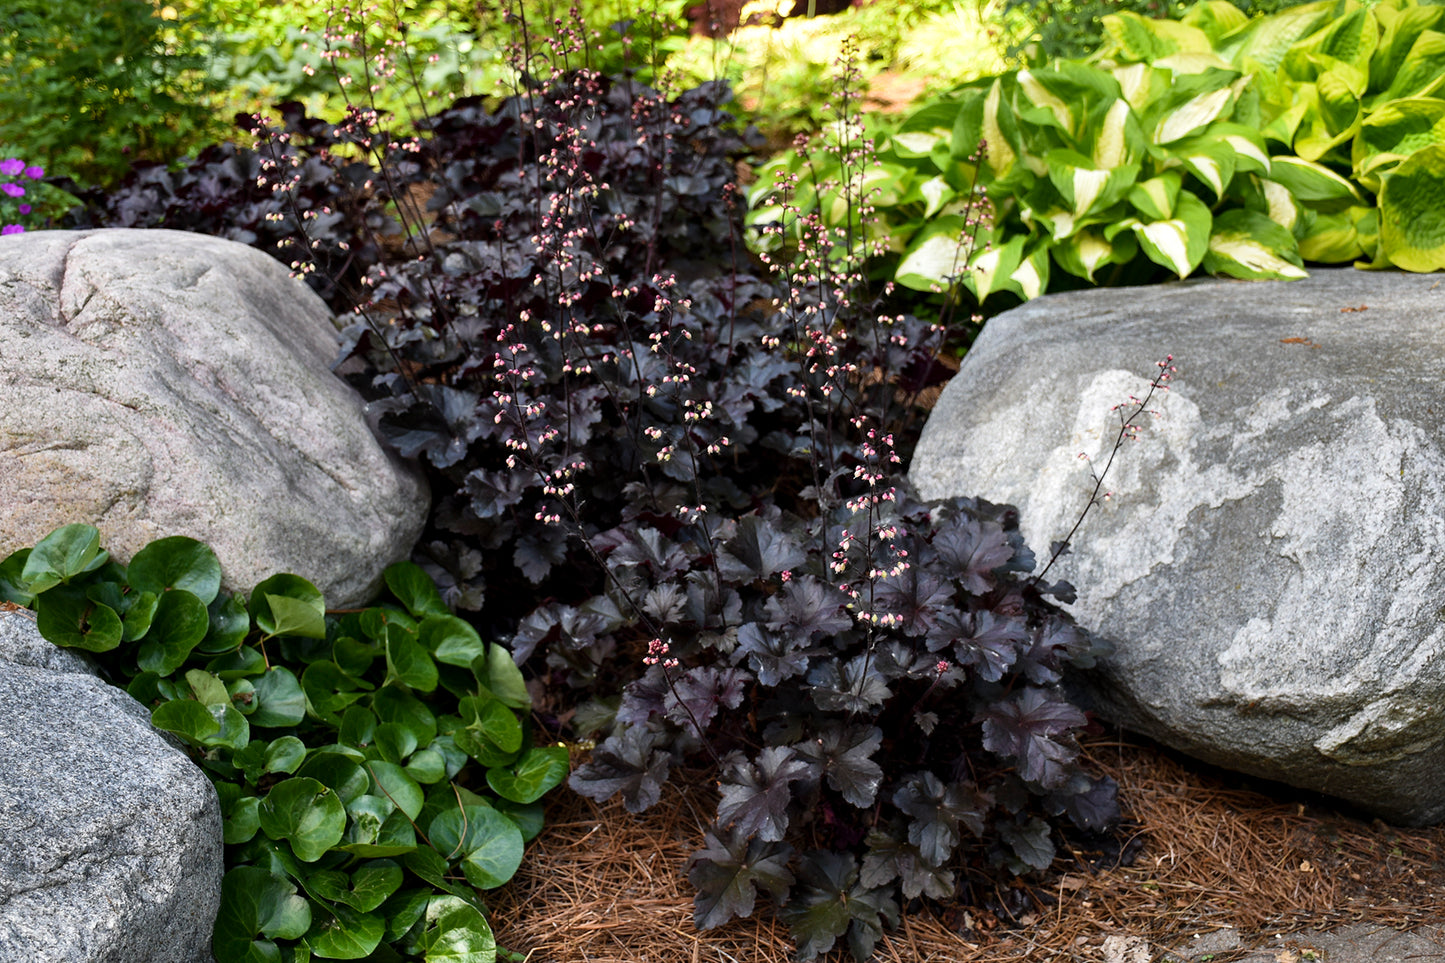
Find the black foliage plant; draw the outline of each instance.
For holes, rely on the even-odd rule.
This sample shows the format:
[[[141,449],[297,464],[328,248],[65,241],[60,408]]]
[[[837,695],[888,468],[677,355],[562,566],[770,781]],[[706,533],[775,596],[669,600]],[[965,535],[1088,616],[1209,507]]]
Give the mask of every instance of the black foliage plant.
[[[1063,671],[1098,657],[1096,642],[1048,600],[1072,598],[1072,588],[1039,579],[1013,509],[973,498],[923,504],[898,476],[920,426],[919,392],[940,380],[944,326],[886,312],[866,293],[861,245],[802,214],[798,259],[766,269],[745,255],[733,159],[748,146],[729,121],[726,85],[712,84],[668,96],[627,79],[577,71],[530,83],[497,106],[472,98],[416,123],[420,138],[392,139],[363,106],[338,128],[317,124],[284,107],[282,127],[257,126],[257,150],[216,148],[180,174],[137,173],[117,195],[88,198],[93,221],[175,226],[246,238],[305,272],[347,319],[340,369],[368,396],[378,432],[398,451],[427,465],[437,504],[415,559],[487,636],[510,640],[514,660],[535,675],[541,718],[597,745],[570,785],[596,800],[618,795],[634,813],[655,804],[673,768],[700,756],[715,764],[722,795],[715,820],[689,867],[703,929],[754,912],[760,891],[777,904],[807,960],[843,941],[861,961],[911,899],[954,899],[976,875],[1047,868],[1059,819],[1096,831],[1115,818],[1114,784],[1084,771],[1075,739],[1088,720],[1056,687]],[[826,147],[860,175],[870,158],[848,93]],[[861,175],[840,196],[866,217],[868,201]],[[201,197],[233,197],[202,211]]]

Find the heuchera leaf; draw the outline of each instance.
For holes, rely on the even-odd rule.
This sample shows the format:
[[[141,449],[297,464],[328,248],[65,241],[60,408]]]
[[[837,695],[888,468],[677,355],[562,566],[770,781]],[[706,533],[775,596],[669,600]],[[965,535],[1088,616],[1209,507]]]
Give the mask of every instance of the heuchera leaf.
[[[1078,708],[1040,688],[1029,686],[1014,697],[998,701],[979,713],[985,748],[1017,763],[1020,775],[1027,780],[1051,789],[1061,785],[1070,775],[1069,765],[1077,755],[1076,747],[1055,738],[1085,725],[1088,720]]]
[[[1047,823],[1036,817],[1015,822],[1001,821],[995,827],[1001,839],[1008,845],[1014,856],[1022,866],[1037,870],[1045,870],[1052,864],[1055,854],[1055,849],[1050,838],[1051,831]],[[1021,866],[1017,871],[1023,871]]]
[[[749,581],[768,578],[775,574],[801,566],[808,556],[792,538],[769,520],[755,515],[750,515],[739,520],[736,537],[727,542],[724,551],[718,555],[718,566],[724,577],[738,581]]]
[[[719,710],[736,708],[742,701],[745,683],[751,680],[751,675],[743,670],[735,668],[716,669],[709,666],[689,668],[677,676],[662,698],[665,716],[679,726],[694,726],[705,729]]]
[[[982,836],[984,829],[983,818],[992,801],[971,786],[960,783],[945,785],[930,771],[915,772],[904,779],[892,798],[894,804],[910,817],[907,840],[918,848],[924,859],[934,866],[944,866],[961,838],[960,826],[966,827],[977,836]]]
[[[790,784],[807,776],[810,769],[806,761],[799,759],[791,748],[782,746],[769,746],[759,753],[755,763],[735,758],[720,783],[722,797],[719,803],[717,821],[720,826],[731,826],[734,833],[743,838],[757,837],[765,841],[777,841],[782,839],[789,822],[788,809],[793,800]]]
[[[660,733],[640,726],[627,726],[620,735],[610,736],[593,750],[591,759],[575,770],[567,783],[573,790],[598,802],[620,793],[626,809],[633,813],[639,813],[654,805],[660,797],[661,786],[667,777],[671,765],[669,755],[657,747],[664,741]]]
[[[778,632],[756,622],[749,622],[739,627],[737,634],[737,645],[732,654],[732,659],[736,662],[746,659],[761,685],[772,687],[807,671],[809,658],[815,651],[805,647],[806,633],[794,628]]]
[[[814,764],[813,777],[825,775],[829,786],[842,794],[849,803],[863,809],[872,807],[884,770],[873,758],[883,741],[882,731],[874,726],[834,723],[822,727],[816,738],[797,743],[794,748],[800,757]]]
[[[696,926],[701,930],[711,929],[737,917],[749,917],[753,913],[758,888],[762,888],[779,904],[783,904],[794,877],[787,867],[794,851],[788,844],[743,838],[734,833],[720,836],[709,830],[704,837],[705,848],[692,855],[688,872],[689,879],[698,891],[694,900]]]
[[[899,879],[903,895],[910,900],[923,896],[943,900],[951,898],[955,890],[955,878],[953,872],[933,864],[924,858],[916,845],[904,842],[892,833],[874,831],[867,836],[867,849],[858,881],[864,886],[883,887]]]
[[[870,958],[877,941],[881,937],[884,921],[896,926],[899,909],[889,893],[890,887],[869,887],[859,883],[856,859],[849,853],[810,851],[801,860],[798,883],[780,912],[798,946],[798,960],[810,961],[831,950],[838,938],[846,933],[849,946],[856,960],[864,961]]]

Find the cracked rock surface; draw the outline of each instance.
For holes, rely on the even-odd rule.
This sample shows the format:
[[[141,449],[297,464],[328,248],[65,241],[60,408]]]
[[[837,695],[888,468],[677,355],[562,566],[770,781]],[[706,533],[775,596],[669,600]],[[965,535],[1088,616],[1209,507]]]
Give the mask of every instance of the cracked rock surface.
[[[27,612],[0,612],[0,773],[0,928],[0,963],[209,963],[211,931],[219,903],[222,872],[222,831],[219,804],[211,784],[198,767],[150,726],[148,712],[127,694],[99,679],[84,656],[56,648],[41,638]]]
[[[34,543],[60,525],[83,521],[99,527],[103,546],[124,562],[154,538],[183,534],[211,544],[221,562],[228,590],[246,590],[275,572],[293,572],[314,581],[332,607],[355,607],[371,600],[387,564],[408,556],[425,522],[429,494],[420,472],[389,454],[370,432],[360,397],[330,370],[340,343],[327,306],[280,263],[245,245],[203,235],[163,230],[27,231],[0,244],[0,465],[0,557]]]
[[[1445,393],[1445,292],[1437,276],[1319,268],[1303,281],[1243,283],[1220,279],[1043,297],[990,320],[938,401],[916,451],[909,475],[925,498],[972,494],[1019,507],[1027,543],[1045,560],[1051,543],[1066,537],[1093,490],[1090,466],[1102,471],[1121,425],[1114,405],[1145,395],[1157,362],[1172,353],[1181,372],[1138,422],[1139,440],[1124,443],[1104,486],[1113,495],[1090,511],[1068,554],[1048,574],[1076,585],[1078,622],[1115,646],[1115,653],[1079,683],[1099,714],[1211,763],[1341,798],[1393,822],[1420,825],[1445,820]]]

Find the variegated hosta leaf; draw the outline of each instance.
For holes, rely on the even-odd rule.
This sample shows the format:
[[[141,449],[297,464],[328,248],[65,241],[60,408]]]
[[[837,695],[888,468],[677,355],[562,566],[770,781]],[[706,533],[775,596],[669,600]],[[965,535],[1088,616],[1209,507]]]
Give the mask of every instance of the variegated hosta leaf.
[[[1014,126],[1011,108],[1002,101],[1002,80],[996,78],[984,101],[980,134],[985,145],[985,159],[994,176],[998,178],[1006,176],[1015,164],[1017,156],[1010,143],[1008,133]]]
[[[920,291],[944,291],[950,287],[955,278],[965,274],[971,242],[964,217],[952,215],[940,218],[918,231],[895,271],[895,282],[907,288]],[[982,246],[984,239],[979,238],[977,243]]]
[[[1272,279],[1293,280],[1307,277],[1293,235],[1286,229],[1263,214],[1253,211],[1236,209],[1224,213],[1215,218],[1206,253],[1202,263],[1206,272],[1244,279]]]
[[[1069,106],[1040,82],[1031,70],[1020,70],[1017,75],[1017,81],[1028,103],[1035,107],[1045,108],[1057,122],[1062,129],[1072,134],[1075,129],[1075,121],[1073,113]]]
[[[1306,202],[1329,202],[1340,201],[1358,203],[1366,203],[1357,188],[1348,180],[1323,165],[1292,156],[1277,156],[1272,159],[1270,179],[1283,185],[1298,200]]]
[[[1277,69],[1292,46],[1330,21],[1336,8],[1335,0],[1316,0],[1316,2],[1288,9],[1269,17],[1257,18],[1226,39],[1218,51],[1233,63],[1242,66],[1251,61],[1270,73]]]
[[[1238,155],[1234,148],[1226,142],[1206,135],[1189,139],[1173,146],[1169,151],[1170,158],[1180,163],[1212,191],[1216,199],[1221,199],[1233,178]]]
[[[1126,231],[1116,234],[1111,241],[1107,239],[1097,230],[1085,229],[1052,246],[1052,254],[1055,262],[1068,273],[1094,281],[1097,270],[1108,265],[1126,263],[1137,256],[1139,248],[1132,232]]]
[[[1415,152],[1384,179],[1379,200],[1381,249],[1384,256],[1395,265],[1409,271],[1428,272],[1445,268],[1445,145],[1431,145]]]
[[[1294,152],[1306,160],[1318,161],[1333,148],[1350,140],[1360,129],[1363,114],[1360,103],[1366,82],[1365,73],[1347,64],[1338,63],[1320,75],[1312,86],[1310,102],[1314,108],[1305,112],[1295,132]]]
[[[1234,95],[1230,87],[1199,93],[1180,106],[1163,115],[1154,130],[1153,142],[1160,145],[1166,145],[1183,138],[1214,121],[1230,106]]]
[[[1198,267],[1207,251],[1211,228],[1212,216],[1207,206],[1190,192],[1180,191],[1175,206],[1174,217],[1147,223],[1133,219],[1126,223],[1135,235],[1141,247],[1150,260],[1174,272],[1182,279]]]
[[[1129,192],[1128,199],[1132,206],[1139,211],[1146,221],[1164,220],[1172,217],[1176,201],[1180,192],[1183,177],[1176,171],[1166,171],[1160,175],[1137,184]]]

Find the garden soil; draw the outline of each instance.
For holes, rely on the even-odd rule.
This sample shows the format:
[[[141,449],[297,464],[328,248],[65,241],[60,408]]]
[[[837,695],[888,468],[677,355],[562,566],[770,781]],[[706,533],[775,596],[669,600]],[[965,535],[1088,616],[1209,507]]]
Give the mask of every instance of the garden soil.
[[[1002,963],[1006,961],[1083,961],[1109,963],[1445,963],[1445,828],[1405,830],[1339,810],[1324,799],[1212,769],[1134,737],[1112,736],[1085,745],[1091,764],[1118,781],[1125,822],[1111,838],[1066,840],[1051,873],[1027,885],[969,882],[966,903],[913,905],[877,948],[879,963]],[[498,942],[537,963],[784,963],[793,959],[792,943],[761,897],[755,917],[699,933],[692,921],[692,891],[684,869],[717,802],[705,771],[677,773],[657,806],[643,815],[629,815],[615,799],[602,806],[562,789],[549,804],[547,829],[530,848],[518,876],[490,900]],[[847,954],[835,949],[827,963],[843,963]]]

